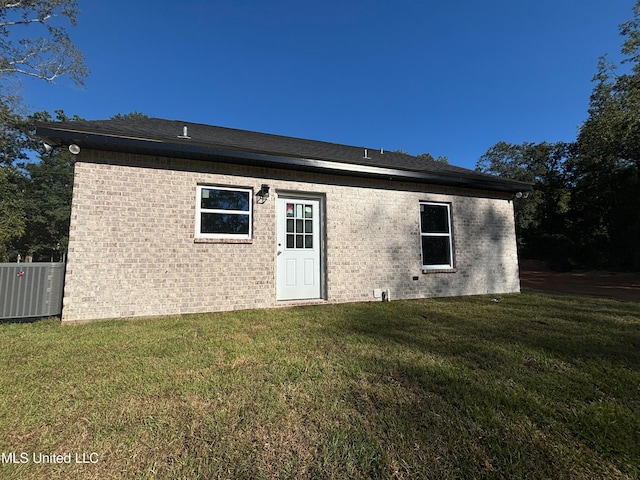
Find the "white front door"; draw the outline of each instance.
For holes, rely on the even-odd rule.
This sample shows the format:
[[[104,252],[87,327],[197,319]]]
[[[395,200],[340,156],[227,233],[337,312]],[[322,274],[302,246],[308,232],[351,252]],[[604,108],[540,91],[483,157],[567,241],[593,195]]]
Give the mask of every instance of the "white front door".
[[[316,199],[278,197],[277,209],[277,300],[288,300],[316,299],[321,297],[321,279],[320,210],[320,200]]]

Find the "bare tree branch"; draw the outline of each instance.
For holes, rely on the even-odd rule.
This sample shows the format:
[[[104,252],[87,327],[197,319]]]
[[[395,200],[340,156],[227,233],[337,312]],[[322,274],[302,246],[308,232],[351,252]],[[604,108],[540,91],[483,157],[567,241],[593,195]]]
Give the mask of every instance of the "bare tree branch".
[[[54,17],[54,15],[48,15],[43,18],[39,18],[11,21],[0,22],[0,28],[21,25],[26,25],[30,24],[35,23],[45,24],[50,18]]]
[[[36,78],[51,82],[60,77],[69,77],[75,84],[83,85],[88,72],[81,52],[77,50],[64,27],[50,24],[54,17],[67,19],[74,26],[78,15],[77,0],[0,0],[0,82],[13,75]],[[30,34],[35,30],[25,28],[32,25],[41,25],[40,30],[36,29],[36,37],[25,37]]]

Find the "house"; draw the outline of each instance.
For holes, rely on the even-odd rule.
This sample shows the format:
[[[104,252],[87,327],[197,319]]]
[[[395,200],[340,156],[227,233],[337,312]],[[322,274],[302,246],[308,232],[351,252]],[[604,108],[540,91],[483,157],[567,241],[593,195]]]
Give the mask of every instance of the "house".
[[[77,156],[62,321],[193,313],[316,303],[334,303],[519,292],[519,282],[513,204],[516,193],[532,189],[530,185],[400,153],[163,119],[112,120],[41,123],[36,132],[48,145],[69,147]]]

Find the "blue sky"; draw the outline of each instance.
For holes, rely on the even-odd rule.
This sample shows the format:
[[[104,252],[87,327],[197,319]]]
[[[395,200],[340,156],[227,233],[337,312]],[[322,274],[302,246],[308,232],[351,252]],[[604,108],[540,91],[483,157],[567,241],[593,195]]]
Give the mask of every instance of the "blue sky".
[[[69,31],[91,71],[84,89],[64,82],[53,85],[24,79],[21,93],[30,110],[62,110],[89,119],[106,119],[118,113],[137,111],[152,116],[369,147],[446,156],[452,164],[472,168],[485,151],[500,140],[512,143],[573,140],[586,115],[598,59],[603,53],[616,61],[622,40],[618,32],[619,24],[631,18],[634,0],[370,0],[267,0],[183,0],[177,1],[79,0],[79,24]]]

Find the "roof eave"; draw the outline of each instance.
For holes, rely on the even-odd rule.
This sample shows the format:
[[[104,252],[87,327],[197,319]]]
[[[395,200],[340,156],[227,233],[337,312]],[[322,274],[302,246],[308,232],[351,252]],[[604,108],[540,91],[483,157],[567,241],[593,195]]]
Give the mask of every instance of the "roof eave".
[[[532,185],[526,183],[502,179],[498,177],[483,179],[446,175],[421,171],[398,169],[351,163],[256,152],[185,142],[177,142],[158,139],[123,136],[119,134],[98,133],[78,130],[54,128],[41,124],[36,126],[36,134],[53,145],[75,144],[85,149],[175,157],[206,161],[224,161],[228,163],[247,164],[264,167],[279,168],[291,168],[320,173],[357,176],[395,181],[407,181],[513,193],[532,190]]]

